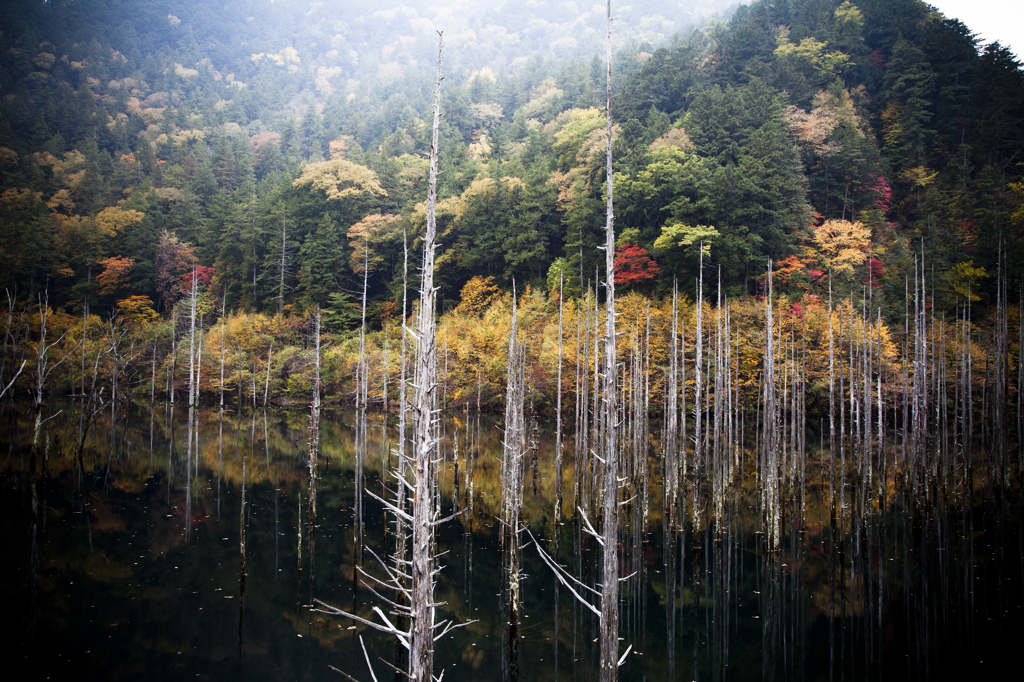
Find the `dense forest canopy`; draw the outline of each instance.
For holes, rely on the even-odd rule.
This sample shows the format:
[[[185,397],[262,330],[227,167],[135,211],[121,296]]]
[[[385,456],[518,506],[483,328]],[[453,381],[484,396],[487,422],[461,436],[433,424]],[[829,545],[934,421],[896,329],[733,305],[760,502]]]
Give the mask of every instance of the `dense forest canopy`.
[[[48,288],[50,303],[70,313],[119,311],[135,320],[168,313],[194,277],[229,308],[301,315],[317,304],[335,331],[357,324],[364,272],[374,324],[400,306],[405,240],[415,266],[416,237],[424,226],[430,95],[437,30],[445,30],[446,54],[439,195],[437,280],[444,309],[456,306],[467,283],[480,276],[503,288],[552,289],[564,274],[567,295],[579,295],[595,277],[604,222],[603,12],[579,3],[458,2],[440,8],[412,0],[401,6],[364,2],[177,2],[96,0],[6,3],[0,54],[0,283],[22,301]],[[1024,254],[1024,73],[1017,58],[1000,44],[980,45],[968,27],[918,0],[782,0],[741,6],[724,19],[727,3],[710,0],[686,4],[653,1],[614,8],[616,51],[612,66],[619,286],[659,295],[696,275],[701,249],[731,295],[760,294],[769,259],[776,263],[775,289],[785,295],[822,294],[829,269],[843,293],[872,289],[891,317],[903,312],[905,280],[922,248],[933,271],[938,307],[994,298],[998,269],[1019,278]]]

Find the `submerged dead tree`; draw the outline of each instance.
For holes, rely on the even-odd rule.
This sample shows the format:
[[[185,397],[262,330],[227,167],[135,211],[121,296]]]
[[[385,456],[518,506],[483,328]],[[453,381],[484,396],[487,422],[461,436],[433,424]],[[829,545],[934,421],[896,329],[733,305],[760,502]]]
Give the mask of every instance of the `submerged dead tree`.
[[[603,363],[599,363],[595,352],[595,423],[592,455],[595,460],[595,483],[598,475],[597,462],[601,465],[602,496],[600,506],[602,513],[602,532],[597,534],[581,503],[576,506],[584,531],[595,539],[602,548],[600,591],[591,587],[559,565],[555,560],[526,529],[544,562],[563,586],[567,587],[580,604],[600,618],[600,666],[599,679],[603,682],[617,681],[618,670],[633,647],[628,647],[622,657],[618,657],[619,639],[619,583],[623,580],[619,576],[619,489],[618,464],[620,454],[618,436],[621,426],[618,404],[614,262],[615,246],[613,196],[611,93],[611,3],[607,1],[606,179],[607,187],[605,241],[605,276],[606,295]],[[596,606],[584,593],[589,593],[600,599],[600,606]],[[598,346],[595,327],[595,351]]]
[[[415,475],[412,522],[413,547],[412,551],[410,609],[411,623],[410,634],[409,678],[415,682],[432,682],[435,603],[433,597],[434,559],[433,555],[431,505],[432,498],[433,464],[437,448],[434,424],[437,400],[434,262],[436,242],[436,210],[438,163],[442,38],[439,42],[439,49],[434,99],[432,139],[429,166],[429,177],[420,301],[417,352],[414,374],[414,385],[416,390],[415,417],[416,422],[414,458]]]
[[[665,419],[665,434],[663,439],[664,487],[665,506],[668,511],[666,516],[671,524],[675,517],[674,512],[678,494],[679,452],[678,429],[679,410],[678,403],[678,368],[677,364],[679,355],[678,342],[678,323],[679,319],[678,294],[678,282],[674,280],[673,285],[671,316],[671,335],[669,343],[670,354],[666,380],[667,397]]]
[[[607,68],[606,91],[606,179],[607,185],[605,242],[606,298],[604,352],[604,368],[601,388],[604,394],[604,441],[602,450],[604,458],[603,523],[603,570],[601,602],[601,630],[600,679],[604,682],[617,680],[618,656],[618,615],[619,571],[617,550],[618,538],[618,415],[616,385],[616,370],[617,366],[614,264],[615,247],[613,196],[613,179],[611,93],[611,1],[607,0],[607,41],[606,52]]]
[[[508,611],[508,627],[505,633],[507,652],[505,659],[508,663],[504,678],[515,681],[518,677],[519,616],[521,571],[520,516],[523,502],[522,495],[525,472],[526,430],[524,408],[526,387],[525,376],[525,344],[520,340],[517,319],[516,297],[513,289],[513,308],[509,342],[501,480],[502,484],[503,566],[506,589],[506,603]]]
[[[378,596],[377,588],[385,588],[397,594],[397,600],[381,598],[389,604],[391,614],[399,617],[399,623],[408,622],[408,629],[396,625],[378,605],[372,608],[383,623],[374,622],[317,601],[317,611],[347,617],[375,629],[395,636],[409,655],[406,676],[414,682],[433,682],[433,643],[451,630],[468,623],[456,624],[448,620],[435,622],[437,604],[434,599],[434,582],[436,575],[433,535],[435,526],[448,520],[438,518],[434,505],[436,467],[439,459],[437,418],[438,408],[434,269],[436,238],[435,216],[438,172],[438,141],[439,135],[442,38],[439,44],[434,100],[425,233],[422,240],[424,251],[417,330],[406,330],[417,339],[417,348],[413,380],[415,429],[412,454],[413,480],[412,485],[402,476],[397,477],[399,486],[410,486],[412,494],[412,514],[368,491],[391,513],[411,526],[412,546],[411,561],[389,566],[375,555],[387,579],[376,578],[360,568],[360,576],[367,580],[369,589]]]
[[[309,441],[309,501],[308,508],[310,544],[312,545],[314,538],[316,526],[316,508],[317,476],[320,435],[321,383],[321,313],[318,305],[313,315],[314,355],[314,377],[311,401]]]
[[[763,402],[764,406],[763,433],[761,447],[761,502],[769,550],[777,550],[781,540],[780,518],[781,508],[781,498],[779,474],[779,408],[776,387],[776,381],[772,287],[772,265],[769,261],[765,310],[765,341]]]
[[[40,324],[39,338],[35,347],[35,360],[34,375],[30,390],[32,401],[33,424],[30,454],[33,469],[42,426],[44,421],[42,417],[44,396],[48,379],[50,375],[69,355],[54,363],[50,353],[53,348],[62,342],[68,332],[64,332],[56,341],[48,343],[47,338],[49,321],[52,311],[48,304],[48,291],[43,295],[38,296],[38,305]]]
[[[560,272],[559,293],[559,310],[557,378],[556,427],[555,462],[556,490],[556,497],[554,513],[556,523],[561,520],[562,506],[562,456],[563,452],[562,431],[562,387],[563,339],[564,277]]]

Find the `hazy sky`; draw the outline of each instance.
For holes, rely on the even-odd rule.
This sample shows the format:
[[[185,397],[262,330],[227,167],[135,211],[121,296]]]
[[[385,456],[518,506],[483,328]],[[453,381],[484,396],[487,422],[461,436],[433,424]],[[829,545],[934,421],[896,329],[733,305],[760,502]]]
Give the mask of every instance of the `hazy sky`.
[[[982,45],[997,41],[1011,49],[1019,59],[1024,52],[1024,3],[1020,0],[925,0],[930,4],[938,8],[948,17],[959,19],[982,38]]]

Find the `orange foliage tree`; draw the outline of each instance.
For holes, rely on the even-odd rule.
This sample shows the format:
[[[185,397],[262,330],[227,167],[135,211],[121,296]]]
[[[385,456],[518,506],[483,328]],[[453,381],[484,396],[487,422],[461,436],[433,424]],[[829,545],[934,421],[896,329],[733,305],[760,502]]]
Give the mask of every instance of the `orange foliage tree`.
[[[99,262],[105,269],[96,277],[100,287],[98,292],[102,295],[115,295],[128,285],[128,274],[135,264],[135,259],[115,256]]]

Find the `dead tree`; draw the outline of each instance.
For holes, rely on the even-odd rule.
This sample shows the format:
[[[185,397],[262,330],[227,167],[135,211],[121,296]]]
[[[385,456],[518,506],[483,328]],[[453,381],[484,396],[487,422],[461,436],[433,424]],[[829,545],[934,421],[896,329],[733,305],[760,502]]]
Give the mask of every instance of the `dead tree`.
[[[309,502],[308,506],[310,541],[312,545],[316,526],[316,504],[317,476],[319,445],[321,375],[320,370],[321,348],[321,316],[319,306],[317,306],[313,316],[314,350],[314,374],[313,389],[311,399],[309,446]]]
[[[663,440],[664,486],[665,505],[668,510],[667,519],[674,519],[674,512],[678,491],[678,474],[679,470],[678,459],[679,452],[678,433],[678,369],[677,364],[679,355],[678,342],[678,282],[674,280],[671,317],[671,336],[669,344],[670,354],[666,380],[667,399],[665,421],[665,435]]]
[[[619,572],[617,551],[618,535],[618,414],[616,388],[616,370],[617,364],[616,341],[614,262],[615,248],[613,190],[611,91],[611,0],[607,0],[606,93],[606,178],[607,184],[605,241],[606,295],[603,390],[604,394],[604,426],[605,436],[602,450],[604,455],[603,526],[603,572],[601,603],[601,641],[600,680],[610,682],[617,679],[618,657],[618,615]]]
[[[562,361],[563,339],[563,313],[564,301],[563,297],[564,281],[564,274],[560,272],[559,293],[559,318],[557,384],[556,417],[557,421],[556,428],[555,464],[556,488],[555,517],[557,523],[561,518],[562,496]]]
[[[13,294],[7,289],[7,302],[8,308],[5,323],[3,347],[3,357],[0,363],[0,387],[4,387],[0,391],[1,399],[14,385],[24,369],[27,361],[22,350],[22,360],[9,382],[4,386],[7,359],[9,350],[13,357],[12,368],[17,365],[18,357],[18,339],[20,335],[23,314],[19,314],[17,318],[18,329],[12,334],[11,327],[15,320],[14,310],[15,306]]]
[[[605,252],[606,297],[603,365],[600,369],[600,386],[595,385],[595,399],[602,398],[600,411],[595,410],[595,444],[602,454],[595,454],[603,469],[602,534],[597,534],[582,507],[577,506],[585,532],[595,538],[602,548],[601,592],[591,588],[561,568],[531,535],[541,557],[562,585],[566,586],[579,602],[600,618],[600,682],[612,682],[617,679],[617,671],[631,651],[630,645],[620,659],[618,652],[619,583],[618,536],[619,481],[618,476],[618,435],[620,428],[618,407],[614,259],[615,248],[613,194],[611,93],[611,2],[607,0],[606,161],[607,197],[606,203]],[[586,591],[600,598],[599,608],[583,595]],[[595,375],[599,367],[595,361]]]
[[[195,327],[198,296],[198,283],[197,268],[194,268],[192,275],[192,284],[189,296],[190,313],[189,358],[189,408],[194,407],[196,398],[195,346]]]
[[[289,265],[288,261],[289,251],[287,240],[286,218],[282,216],[280,236],[281,234],[281,240],[280,249],[276,264],[279,271],[277,315],[283,314],[283,299],[286,288],[286,277],[289,271]]]
[[[518,677],[519,616],[521,572],[520,527],[520,515],[523,501],[522,496],[525,468],[525,446],[526,430],[524,410],[525,392],[525,348],[519,337],[515,289],[513,285],[513,303],[508,355],[502,466],[501,470],[504,578],[507,582],[506,600],[508,611],[508,627],[504,634],[507,638],[507,660],[511,663],[508,678],[514,680]]]
[[[761,498],[768,546],[771,551],[778,549],[780,542],[780,522],[781,502],[779,486],[779,410],[776,386],[772,289],[772,265],[769,261],[768,272],[767,291],[765,299],[765,338],[763,400],[764,404],[764,430],[761,448],[762,493]]]
[[[434,566],[431,510],[433,471],[433,462],[437,448],[434,425],[437,398],[434,266],[436,239],[436,210],[440,113],[441,55],[443,40],[442,36],[439,40],[439,50],[435,85],[431,150],[430,155],[426,222],[419,316],[418,341],[414,380],[416,390],[415,475],[415,491],[412,508],[412,553],[410,607],[409,678],[415,682],[432,682],[435,603],[433,597]]]
[[[40,320],[40,333],[36,348],[35,379],[31,388],[32,406],[34,417],[33,431],[30,458],[34,461],[42,424],[42,405],[47,380],[51,372],[62,363],[62,359],[53,364],[49,352],[65,338],[66,332],[55,341],[47,344],[48,325],[51,312],[48,305],[48,292],[39,296],[38,301]]]
[[[438,146],[440,114],[441,58],[442,44],[440,40],[434,96],[432,142],[429,166],[426,230],[423,239],[424,250],[418,325],[416,331],[406,330],[418,341],[413,381],[415,425],[413,456],[414,477],[411,485],[402,477],[398,477],[398,486],[410,486],[412,494],[412,515],[367,490],[369,495],[382,503],[387,510],[411,526],[412,544],[412,559],[392,568],[374,554],[387,579],[379,579],[359,568],[360,575],[368,581],[370,590],[379,597],[378,587],[390,590],[398,595],[398,600],[385,599],[392,612],[409,623],[408,629],[395,625],[378,605],[372,608],[383,623],[370,621],[315,600],[317,611],[335,615],[342,615],[375,629],[395,636],[409,654],[406,676],[414,682],[433,682],[433,643],[455,628],[468,624],[446,620],[435,622],[437,604],[434,600],[434,581],[437,573],[432,535],[436,526],[448,520],[438,518],[434,509],[434,484],[438,451],[437,425],[436,326],[435,314],[436,292],[433,282],[436,239],[436,222],[435,217],[438,169]]]
[[[220,350],[220,406],[223,410],[224,402],[224,372],[225,362],[226,340],[226,287],[225,285],[222,300],[222,308]]]
[[[363,284],[361,314],[361,322],[359,342],[359,355],[357,364],[356,399],[356,407],[365,409],[368,395],[368,364],[366,358],[365,338],[366,324],[366,312],[368,277],[368,258],[369,250],[368,237],[366,236],[364,244]]]

